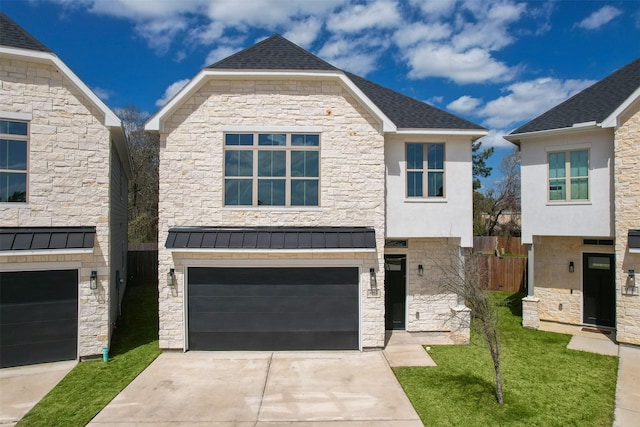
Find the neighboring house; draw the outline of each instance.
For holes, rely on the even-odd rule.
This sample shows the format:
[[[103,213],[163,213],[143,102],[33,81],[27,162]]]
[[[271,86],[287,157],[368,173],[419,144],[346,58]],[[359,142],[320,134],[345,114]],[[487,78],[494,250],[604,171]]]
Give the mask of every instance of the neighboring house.
[[[5,15],[0,13],[0,310],[2,314],[0,328],[0,365],[4,367],[88,357],[101,354],[104,347],[109,347],[111,332],[118,315],[119,305],[125,288],[127,239],[127,186],[132,170],[121,121],[54,53]]]
[[[440,292],[438,285],[442,267],[457,262],[462,248],[472,248],[472,141],[486,134],[484,128],[334,67],[276,34],[201,71],[146,124],[146,129],[160,133],[159,266],[160,278],[160,347],[189,350],[361,349],[385,346],[385,328],[446,334],[461,343],[468,340],[468,311],[455,295]]]
[[[636,276],[640,268],[640,60],[638,59],[514,131],[506,138],[519,146],[521,151],[522,225],[522,242],[529,245],[529,295],[523,300],[523,325],[537,329],[540,320],[605,327],[617,330],[617,340],[623,343],[640,344],[640,304]]]

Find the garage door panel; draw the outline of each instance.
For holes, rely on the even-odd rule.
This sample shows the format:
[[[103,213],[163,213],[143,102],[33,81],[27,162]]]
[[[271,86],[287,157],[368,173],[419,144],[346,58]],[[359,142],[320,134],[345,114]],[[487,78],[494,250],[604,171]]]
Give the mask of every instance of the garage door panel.
[[[2,367],[20,366],[41,363],[45,363],[75,359],[77,344],[77,339],[70,339],[53,342],[33,342],[22,345],[3,347],[0,357]],[[73,353],[74,355],[71,359],[68,355]]]
[[[242,285],[244,284],[206,284],[192,285],[189,276],[189,292],[190,296],[199,297],[216,296],[214,297],[229,296],[244,296],[248,295],[257,296],[334,296],[351,296],[353,291],[347,285],[326,284],[318,285],[289,285],[280,283],[268,285],[262,284]]]
[[[49,270],[45,271],[0,272],[0,367],[6,367],[73,359],[77,358],[78,315],[77,311],[78,299],[78,270]]]
[[[350,316],[345,315],[339,318],[325,317],[321,319],[315,319],[303,313],[256,313],[250,316],[240,316],[236,313],[200,313],[196,316],[190,317],[189,330],[195,332],[247,332],[251,331],[258,332],[281,332],[294,331],[298,332],[311,331],[348,331],[357,332],[357,313]]]
[[[262,297],[225,297],[200,297],[194,300],[192,305],[189,306],[192,313],[204,312],[236,312],[240,309],[245,313],[270,313],[274,312],[309,313],[340,313],[349,311],[357,303],[357,299],[352,297],[325,297],[320,299],[314,296],[296,296],[290,297],[284,296]]]
[[[77,317],[77,301],[73,300],[68,301],[61,301],[45,303],[25,304],[19,304],[3,305],[0,314],[0,323],[5,324],[14,323],[37,322],[60,319],[72,319]]]
[[[189,271],[189,283],[194,285],[201,284],[239,284],[268,285],[281,284],[304,285],[348,285],[358,282],[358,269],[349,267],[337,267],[327,268],[323,267],[303,268],[217,268],[191,267]]]
[[[263,332],[259,333],[249,332],[241,333],[237,332],[203,333],[193,333],[190,337],[190,348],[209,349],[211,345],[215,345],[215,350],[227,351],[238,350],[238,342],[242,343],[242,350],[251,351],[263,351],[267,349],[284,351],[289,350],[311,349],[316,350],[350,350],[359,348],[358,337],[351,332],[329,331],[312,333],[306,332],[302,333],[292,332],[287,334]]]
[[[359,281],[358,268],[317,268],[188,268],[188,314],[189,348],[195,350],[302,350],[325,349],[357,349],[359,345]]]

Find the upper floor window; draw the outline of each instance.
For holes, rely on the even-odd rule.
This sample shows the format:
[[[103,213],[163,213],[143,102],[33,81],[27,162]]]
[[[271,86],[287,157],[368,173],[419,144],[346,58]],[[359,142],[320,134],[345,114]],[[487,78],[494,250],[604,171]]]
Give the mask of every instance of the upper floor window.
[[[319,156],[320,134],[297,134],[293,133],[255,134],[250,133],[236,134],[225,134],[224,166],[225,184],[224,204],[228,206],[319,206],[319,182],[320,160]]]
[[[589,165],[589,150],[579,150],[577,151],[555,152],[548,154],[548,169],[549,201],[556,201],[588,200],[589,196],[589,179],[588,175]]]
[[[444,163],[445,161],[444,144],[440,143],[407,143],[406,149],[407,197],[444,197]]]
[[[23,121],[5,120],[0,119],[0,202],[26,202],[27,198],[27,169],[28,147],[28,122]]]

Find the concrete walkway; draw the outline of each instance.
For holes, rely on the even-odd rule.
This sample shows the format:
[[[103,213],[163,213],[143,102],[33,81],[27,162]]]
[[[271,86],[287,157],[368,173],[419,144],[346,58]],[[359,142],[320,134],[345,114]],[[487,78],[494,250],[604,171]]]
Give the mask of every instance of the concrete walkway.
[[[0,370],[0,427],[13,426],[47,394],[77,363],[76,361],[66,361],[11,368],[4,368]]]
[[[327,351],[321,352],[213,352],[163,353],[88,424],[94,427],[133,425],[141,426],[152,425],[156,427],[182,425],[260,427],[289,425],[310,427],[315,426],[376,427],[421,427],[422,423],[391,370],[382,352]]]
[[[547,331],[573,335],[566,348],[619,357],[619,363],[616,394],[616,400],[613,427],[635,427],[640,426],[640,408],[637,404],[640,400],[640,348],[616,344],[614,332],[607,334],[600,333],[593,328],[585,328],[578,326],[566,325],[548,322],[540,322],[540,329]]]

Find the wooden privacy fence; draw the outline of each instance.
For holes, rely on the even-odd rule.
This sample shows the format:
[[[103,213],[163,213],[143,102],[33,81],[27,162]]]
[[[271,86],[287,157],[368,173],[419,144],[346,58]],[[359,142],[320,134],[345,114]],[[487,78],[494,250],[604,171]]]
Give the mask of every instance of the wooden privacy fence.
[[[156,243],[129,243],[127,259],[128,284],[135,285],[158,285],[158,252]]]
[[[479,256],[478,261],[480,264],[480,270],[486,275],[487,283],[487,289],[494,290],[517,292],[526,290],[526,279],[527,259],[520,257]]]
[[[527,247],[521,244],[521,240],[520,237],[508,237],[486,236],[475,236],[473,239],[473,249],[475,253],[481,252],[484,254],[493,254],[495,255],[510,254],[522,256],[527,256]]]

